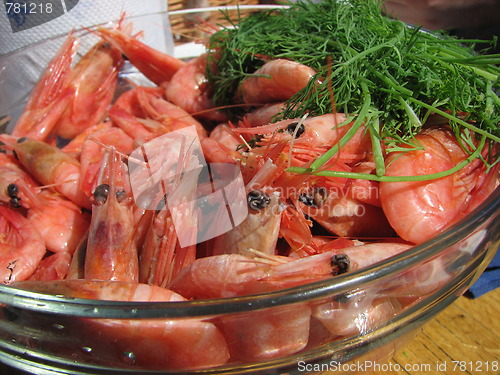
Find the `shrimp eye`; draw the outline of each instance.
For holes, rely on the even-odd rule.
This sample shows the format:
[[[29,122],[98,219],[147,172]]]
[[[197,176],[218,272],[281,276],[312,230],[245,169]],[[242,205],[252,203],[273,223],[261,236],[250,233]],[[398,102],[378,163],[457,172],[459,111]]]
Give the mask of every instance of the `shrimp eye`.
[[[93,193],[94,203],[94,204],[101,205],[105,204],[109,193],[109,185],[107,184],[102,184],[98,186],[97,186]]]
[[[15,198],[19,192],[19,189],[17,185],[18,184],[12,183],[7,186],[7,193],[10,198]]]
[[[345,273],[349,270],[350,262],[350,261],[349,257],[345,254],[337,254],[332,257],[330,262],[332,269],[332,271],[333,275],[337,275]]]
[[[247,198],[247,203],[249,208],[253,210],[258,211],[263,209],[269,205],[271,200],[268,194],[260,190],[254,190],[250,192],[249,191]]]
[[[19,143],[19,144],[24,142],[29,138],[25,137],[20,137],[22,138],[17,139],[17,143]]]
[[[315,187],[310,191],[306,193],[300,193],[298,200],[307,206],[318,208],[322,206],[326,201],[328,197],[328,192],[326,188],[322,187]]]
[[[13,197],[10,199],[10,203],[12,207],[16,208],[20,208],[21,206],[20,201],[21,199],[17,197]]]
[[[118,203],[121,203],[125,199],[127,195],[125,190],[124,189],[120,189],[116,191],[116,198]]]
[[[298,123],[299,122],[292,122],[286,127],[286,131],[293,135],[295,133]],[[300,137],[303,134],[305,130],[305,126],[302,124],[301,123],[297,130],[295,137],[296,138]]]

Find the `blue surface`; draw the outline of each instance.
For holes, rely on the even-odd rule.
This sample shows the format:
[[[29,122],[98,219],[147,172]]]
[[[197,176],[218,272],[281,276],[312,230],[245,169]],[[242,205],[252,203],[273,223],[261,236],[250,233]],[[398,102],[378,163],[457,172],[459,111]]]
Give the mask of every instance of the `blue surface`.
[[[500,253],[497,248],[497,251],[492,261],[488,266],[484,272],[476,282],[469,288],[468,295],[473,298],[479,297],[485,294],[490,291],[500,287]]]

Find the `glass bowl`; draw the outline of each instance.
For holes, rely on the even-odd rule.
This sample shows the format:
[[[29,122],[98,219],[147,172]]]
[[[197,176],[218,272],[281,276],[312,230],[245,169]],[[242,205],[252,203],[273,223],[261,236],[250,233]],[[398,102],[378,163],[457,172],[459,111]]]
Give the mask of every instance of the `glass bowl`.
[[[268,293],[231,298],[178,302],[127,302],[81,299],[41,293],[0,285],[0,361],[15,368],[39,374],[213,374],[270,374],[319,373],[331,370],[341,374],[349,372],[348,362],[362,359],[383,363],[428,321],[462,295],[484,270],[498,249],[500,238],[500,187],[486,201],[465,218],[437,236],[399,255],[367,268],[326,280]],[[57,48],[62,42],[62,37],[55,37],[0,57],[0,94],[13,85],[17,88],[0,106],[0,116],[18,117],[32,86],[46,63],[33,57]],[[188,359],[174,360],[164,367],[154,357],[160,343],[153,338],[159,327],[196,324],[201,322],[219,328],[228,343],[230,356],[227,362],[213,366],[197,363],[196,358],[219,355],[201,341],[192,346]],[[260,339],[264,336],[288,345],[283,351],[262,350]],[[390,306],[390,312],[374,318],[366,313],[367,306]],[[141,82],[142,77],[130,66],[122,72],[123,76]],[[91,45],[94,36],[83,29],[78,34]],[[411,283],[417,273],[431,282]],[[184,339],[184,334],[178,332],[177,339]],[[163,349],[162,356],[171,355]],[[13,70],[12,60],[18,62]]]

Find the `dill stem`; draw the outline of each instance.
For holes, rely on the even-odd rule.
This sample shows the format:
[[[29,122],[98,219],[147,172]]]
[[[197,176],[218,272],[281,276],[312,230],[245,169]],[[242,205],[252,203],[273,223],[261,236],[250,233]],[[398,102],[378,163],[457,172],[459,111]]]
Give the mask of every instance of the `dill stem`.
[[[455,122],[472,131],[490,139],[496,142],[500,142],[500,137],[495,136],[495,135],[490,133],[467,122],[462,120],[459,118],[439,109],[434,106],[428,104],[419,100],[409,96],[407,100],[411,101],[436,113],[450,120]]]
[[[372,69],[373,74],[374,74],[384,83],[398,91],[407,95],[413,95],[412,91],[398,84],[396,80],[391,75],[386,72],[386,74],[385,75],[374,69]]]
[[[405,176],[385,176],[387,175],[380,176],[371,174],[351,172],[335,171],[328,170],[312,172],[307,168],[293,167],[288,169],[287,171],[293,173],[309,173],[316,176],[335,177],[343,178],[362,179],[370,180],[380,182],[404,182],[423,181],[427,181],[449,176],[463,168],[476,158],[480,156],[481,151],[485,145],[486,137],[483,136],[479,145],[474,152],[461,162],[452,168],[441,172],[423,175]]]
[[[490,81],[495,81],[498,79],[498,75],[489,72],[483,69],[481,69],[466,62],[473,61],[481,60],[481,58],[471,59],[467,59],[462,56],[458,54],[455,54],[450,51],[444,52],[440,50],[439,55],[443,57],[442,61],[447,62],[455,63],[455,64],[470,68],[472,70],[478,75]],[[498,63],[498,59],[494,59],[494,63]]]
[[[327,162],[335,155],[339,152],[340,148],[344,146],[355,134],[361,126],[365,120],[367,116],[371,103],[371,97],[365,82],[360,83],[365,98],[364,102],[359,114],[351,127],[341,139],[341,140],[319,157],[312,163],[308,169],[309,171],[314,172],[322,166]]]
[[[386,170],[385,169],[385,161],[382,149],[380,137],[380,124],[378,116],[374,116],[375,118],[370,121],[369,131],[370,133],[370,137],[372,145],[372,149],[374,157],[376,167],[375,171],[377,176],[381,176],[385,175]]]

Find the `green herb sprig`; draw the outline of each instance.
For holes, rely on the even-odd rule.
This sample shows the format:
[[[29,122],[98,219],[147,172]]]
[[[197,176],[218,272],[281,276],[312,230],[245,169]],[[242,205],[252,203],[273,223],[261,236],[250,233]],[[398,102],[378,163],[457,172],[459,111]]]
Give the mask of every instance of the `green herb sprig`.
[[[318,4],[300,0],[285,10],[261,12],[238,21],[233,28],[224,29],[214,34],[209,41],[210,58],[214,68],[206,71],[213,89],[213,99],[219,106],[234,103],[239,84],[268,60],[278,58],[290,59],[314,68],[318,73],[306,87],[291,98],[278,119],[302,117],[307,112],[310,116],[332,112],[331,99],[328,93],[333,88],[337,110],[349,114],[358,126],[364,123],[370,132],[374,146],[378,181],[384,173],[382,150],[390,151],[401,150],[401,143],[417,148],[414,137],[420,131],[431,114],[437,114],[445,118],[461,142],[470,146],[477,144],[472,138],[482,138],[480,144],[500,141],[500,100],[497,94],[500,84],[500,55],[479,55],[473,51],[474,44],[482,41],[474,40],[464,41],[439,33],[429,33],[385,16],[381,10],[382,2],[377,0],[323,0]],[[290,170],[299,173],[323,174],[320,167],[336,154],[341,144],[333,147],[306,169]],[[476,148],[471,147],[470,154],[481,157]],[[347,143],[349,132],[340,142]]]

